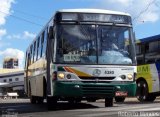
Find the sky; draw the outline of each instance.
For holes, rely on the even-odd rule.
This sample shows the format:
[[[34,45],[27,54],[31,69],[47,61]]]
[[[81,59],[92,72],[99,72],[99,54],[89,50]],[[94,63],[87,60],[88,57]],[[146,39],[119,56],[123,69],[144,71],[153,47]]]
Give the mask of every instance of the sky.
[[[43,27],[54,14],[57,10],[62,9],[86,8],[90,8],[103,9],[119,11],[130,13],[132,17],[133,23],[133,28],[136,35],[136,39],[141,39],[143,38],[160,34],[160,0],[0,0],[0,68],[2,68],[2,66],[4,58],[9,57],[18,57],[19,61],[19,66],[20,68],[24,68],[25,51],[34,38],[40,31]]]

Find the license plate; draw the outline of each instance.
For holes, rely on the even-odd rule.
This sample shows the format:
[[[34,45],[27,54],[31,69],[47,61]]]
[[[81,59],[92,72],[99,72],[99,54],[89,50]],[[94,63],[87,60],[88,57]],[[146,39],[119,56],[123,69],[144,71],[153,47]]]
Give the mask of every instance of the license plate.
[[[122,96],[126,97],[128,94],[128,92],[118,91],[115,93],[115,96]]]

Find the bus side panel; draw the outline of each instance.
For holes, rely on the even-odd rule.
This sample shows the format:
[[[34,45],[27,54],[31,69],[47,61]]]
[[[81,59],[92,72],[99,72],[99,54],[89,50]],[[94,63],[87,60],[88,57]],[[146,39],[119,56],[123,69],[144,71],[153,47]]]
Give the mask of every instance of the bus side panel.
[[[146,81],[149,89],[149,93],[158,92],[160,90],[159,87],[159,78],[157,69],[155,64],[149,64],[145,65],[142,65],[138,66],[137,71],[138,72],[137,76],[137,80],[140,78],[144,78]]]
[[[28,84],[27,80],[26,73],[24,73],[24,90],[25,94],[29,95],[28,94]]]
[[[30,89],[31,93],[31,96],[36,96],[36,80],[33,76],[32,78],[30,78],[29,84],[30,82],[30,87],[31,91]]]
[[[43,96],[43,75],[40,75],[36,76],[36,96],[44,97]]]
[[[32,96],[36,96],[43,97],[44,96],[43,93],[44,95],[43,90],[43,80],[44,82],[43,78],[43,74],[36,76],[32,76],[34,77],[30,78],[30,82],[29,80],[30,83],[31,93]]]
[[[160,90],[159,87],[159,78],[158,71],[156,65],[157,64],[151,64],[150,67],[152,79],[153,84],[152,87],[152,92],[158,92]]]
[[[150,67],[150,65],[141,65],[137,67],[137,79],[136,79],[137,81],[140,77],[141,78],[145,79],[148,85],[149,91],[150,92],[152,92],[152,87],[153,85],[151,72]]]
[[[35,96],[39,96],[41,97],[45,96],[43,95],[44,93],[43,89],[44,89],[43,85],[44,79],[46,76],[46,60],[42,58],[40,59],[34,63],[29,67],[29,71],[31,71],[30,79],[31,91],[32,92],[31,95]]]

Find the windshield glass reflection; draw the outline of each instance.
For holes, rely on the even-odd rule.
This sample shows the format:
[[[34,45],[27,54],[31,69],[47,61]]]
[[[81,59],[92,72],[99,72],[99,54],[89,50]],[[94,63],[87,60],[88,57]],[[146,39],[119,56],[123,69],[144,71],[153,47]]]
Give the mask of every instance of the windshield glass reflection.
[[[130,40],[129,34],[130,32],[128,27],[105,26],[88,25],[60,25],[58,26],[57,45],[58,45],[57,50],[57,54],[56,61],[60,63],[67,63],[88,64],[132,64],[131,54],[130,49],[130,43],[129,38]]]

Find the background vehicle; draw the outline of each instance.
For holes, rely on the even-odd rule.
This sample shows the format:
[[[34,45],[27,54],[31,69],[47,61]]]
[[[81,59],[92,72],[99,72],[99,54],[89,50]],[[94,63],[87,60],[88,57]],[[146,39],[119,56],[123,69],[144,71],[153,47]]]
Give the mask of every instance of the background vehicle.
[[[56,107],[57,101],[62,100],[67,100],[70,102],[78,102],[84,99],[91,101],[102,98],[106,99],[105,100],[105,106],[113,106],[113,97],[118,96],[134,96],[136,91],[135,75],[136,73],[136,57],[134,43],[134,38],[133,34],[131,18],[129,14],[118,12],[105,10],[93,9],[69,9],[67,10],[63,10],[57,11],[43,30],[39,34],[33,42],[28,48],[26,54],[26,62],[25,67],[26,71],[25,86],[25,90],[29,97],[30,97],[31,103],[42,103],[44,98],[48,99],[47,100],[48,108],[52,107]]]
[[[136,78],[137,86],[137,97],[139,101],[153,101],[157,98],[155,97],[160,95],[160,59],[160,35],[155,35],[157,36],[154,36],[138,40],[136,45],[137,59],[137,65],[138,63],[137,72],[137,80]]]

